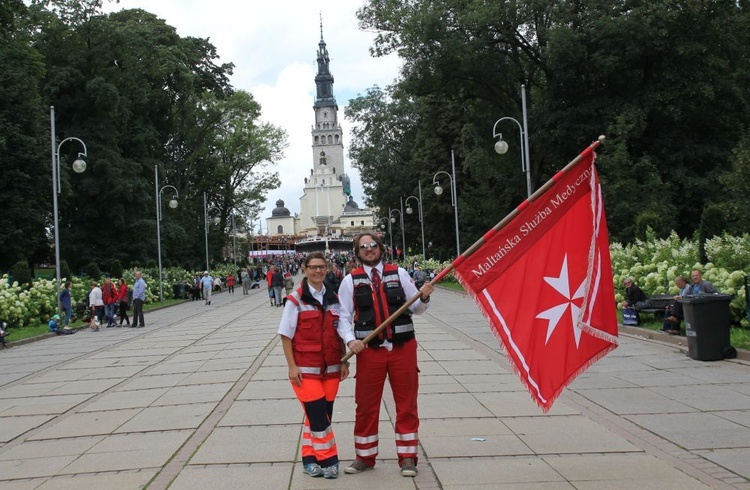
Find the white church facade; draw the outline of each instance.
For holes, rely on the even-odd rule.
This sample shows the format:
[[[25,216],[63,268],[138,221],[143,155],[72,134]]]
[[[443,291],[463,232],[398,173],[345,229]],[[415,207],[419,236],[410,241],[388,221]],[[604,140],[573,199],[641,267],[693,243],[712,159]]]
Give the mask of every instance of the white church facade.
[[[330,61],[321,26],[321,36],[317,53],[316,95],[313,107],[314,119],[311,134],[312,166],[308,172],[299,172],[303,193],[300,199],[300,213],[292,216],[282,200],[276,201],[276,207],[265,221],[270,236],[284,235],[295,241],[296,248],[307,250],[349,249],[352,237],[358,233],[375,229],[374,214],[370,209],[360,208],[351,195],[350,180],[345,171],[343,135],[339,119],[339,109],[333,93],[333,77],[330,71]]]

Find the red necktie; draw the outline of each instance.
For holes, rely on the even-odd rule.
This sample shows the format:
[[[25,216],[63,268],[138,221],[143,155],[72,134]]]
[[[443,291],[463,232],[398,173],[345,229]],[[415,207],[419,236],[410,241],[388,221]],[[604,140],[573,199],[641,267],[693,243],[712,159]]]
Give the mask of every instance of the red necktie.
[[[379,272],[376,268],[373,268],[371,272],[371,279],[372,285],[374,290],[379,290],[380,284],[381,284],[381,280]]]

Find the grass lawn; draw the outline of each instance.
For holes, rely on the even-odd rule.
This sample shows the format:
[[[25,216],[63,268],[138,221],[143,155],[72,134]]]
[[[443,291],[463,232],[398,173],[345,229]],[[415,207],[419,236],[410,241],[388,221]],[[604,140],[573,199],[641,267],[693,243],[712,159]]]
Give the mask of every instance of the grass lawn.
[[[43,335],[49,332],[47,322],[18,329],[10,328],[6,337],[6,342],[13,342]],[[144,312],[152,309],[170,306],[187,301],[182,299],[165,299],[164,301],[144,304]],[[79,320],[75,322],[71,322],[70,327],[76,329],[87,328],[89,324],[85,324]],[[132,320],[132,307],[128,313]]]

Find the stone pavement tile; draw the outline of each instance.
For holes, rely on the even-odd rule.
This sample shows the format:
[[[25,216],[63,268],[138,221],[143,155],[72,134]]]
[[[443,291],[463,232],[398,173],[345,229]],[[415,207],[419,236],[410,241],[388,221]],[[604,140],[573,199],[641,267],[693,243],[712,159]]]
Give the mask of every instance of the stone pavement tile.
[[[621,452],[638,452],[642,450],[620,436],[609,431],[590,419],[580,415],[570,416],[532,417],[519,417],[502,419],[505,424],[527,445],[537,454],[592,453]]]
[[[190,435],[191,431],[168,431],[157,433],[116,435],[110,436],[105,439],[60,471],[60,474],[92,473],[97,472],[129,470],[147,468],[159,468],[165,464]]]
[[[749,480],[750,480],[750,447],[741,448],[723,449],[717,449],[709,451],[696,451],[696,453],[713,462]]]
[[[302,423],[290,425],[278,426],[228,427],[217,427],[201,446],[191,460],[189,464],[213,464],[292,461],[298,457],[298,447]]]
[[[200,403],[219,402],[232,387],[232,383],[217,383],[206,385],[194,385],[178,386],[169,390],[169,391],[151,404],[154,406],[181,405],[195,403]]]
[[[252,355],[247,358],[212,359],[207,361],[201,366],[200,371],[205,372],[238,369],[248,370],[254,358]]]
[[[115,365],[104,368],[97,369],[79,378],[81,380],[103,379],[112,378],[127,378],[135,375],[146,368],[146,366],[121,366]]]
[[[55,417],[51,415],[37,415],[35,416],[26,416],[0,417],[0,443],[6,443],[27,432],[40,426]]]
[[[369,470],[360,474],[352,475],[345,474],[343,470],[350,462],[345,460],[340,463],[340,474],[337,480],[326,480],[322,478],[313,478],[302,473],[302,466],[300,462],[295,465],[292,475],[291,490],[326,489],[365,489],[414,490],[416,479],[401,477],[396,460],[384,461],[379,460],[373,470]]]
[[[0,417],[9,416],[36,415],[56,415],[62,413],[94,396],[94,394],[79,394],[75,395],[67,395],[45,396],[11,399],[0,400]]]
[[[419,395],[428,393],[432,394],[439,393],[466,393],[468,390],[451,377],[446,377],[443,383],[433,383],[425,384],[420,382],[425,378],[424,377],[420,378]]]
[[[628,388],[642,385],[629,382],[615,376],[607,374],[589,375],[585,373],[578,377],[569,385],[568,389],[574,390],[589,389],[597,389],[608,388],[613,389]]]
[[[713,414],[725,419],[741,425],[745,427],[750,428],[750,411],[744,410],[746,411],[721,411]]]
[[[125,378],[111,378],[113,379],[82,380],[69,382],[49,392],[48,395],[84,394],[89,393],[100,393],[122,382]]]
[[[51,383],[68,382],[80,379],[87,375],[95,373],[99,369],[105,369],[103,368],[99,368],[95,369],[56,369],[37,376],[31,377],[24,381],[24,385],[30,385],[44,383]]]
[[[262,483],[262,487],[268,489],[275,489],[288,488],[294,464],[290,462],[284,463],[262,463],[223,465],[211,465],[203,466],[189,465],[184,469],[170,486],[170,490],[188,490],[223,489],[227,490],[249,488]]]
[[[35,490],[130,490],[134,489],[145,488],[146,484],[151,480],[158,470],[154,468],[134,471],[122,471],[109,473],[87,474],[68,476],[60,476],[49,479]]]
[[[420,372],[420,377],[429,376],[436,376],[434,375],[443,376],[448,375],[448,373],[439,362],[434,361],[430,360],[419,360],[418,363],[418,368]]]
[[[4,490],[34,490],[38,488],[48,480],[48,478],[36,478],[34,479],[23,479],[10,481],[8,480],[0,480],[0,487]],[[51,487],[47,487],[48,490]]]
[[[479,402],[475,396],[470,393],[455,393],[453,394],[420,394],[419,399],[419,413],[420,419],[433,418],[444,418],[475,417],[488,418],[494,415]]]
[[[721,361],[713,363],[709,362],[693,361],[690,367],[681,368],[681,373],[703,382],[710,383],[731,384],[747,378],[747,366],[734,364],[730,361]]]
[[[668,398],[648,388],[624,388],[622,389],[604,389],[578,390],[578,393],[595,403],[619,415],[638,414],[672,414],[690,412],[695,412],[694,408]]]
[[[0,450],[0,460],[19,460],[26,459],[45,458],[59,456],[80,455],[104,439],[105,436],[88,436],[86,437],[72,438],[38,441],[26,441],[5,451]]]
[[[746,395],[750,395],[750,383],[743,384],[739,383],[728,383],[723,385],[724,387],[732,390]]]
[[[238,400],[280,399],[287,398],[296,399],[296,396],[288,380],[274,380],[272,381],[254,381],[248,384],[242,391],[238,397]]]
[[[654,390],[662,395],[703,411],[744,410],[750,410],[750,396],[740,394],[734,391],[718,385],[703,385],[698,391],[695,386],[666,386]]]
[[[688,386],[694,386],[701,383],[696,379],[678,372],[662,371],[640,371],[636,372],[614,373],[613,376],[629,384],[629,387],[635,386],[644,387]],[[616,386],[611,387],[616,389]],[[602,375],[596,375],[597,377]]]
[[[630,357],[624,358],[613,355],[619,351],[619,348],[606,356],[601,360],[588,368],[587,372],[591,374],[597,373],[604,373],[615,374],[629,372],[648,371],[653,372],[652,368],[642,363],[638,357]]]
[[[67,465],[80,456],[77,455],[68,455],[64,456],[59,456],[43,458],[16,460],[6,460],[0,461],[0,479],[18,479],[46,477],[53,476],[61,471]]]
[[[520,456],[522,457],[460,458],[431,460],[430,463],[438,478],[443,488],[457,488],[462,486],[468,488],[474,488],[474,485],[483,485],[487,486],[503,484],[529,483],[540,484],[547,482],[565,482],[564,478],[540,458]]]
[[[170,388],[178,385],[181,380],[188,376],[185,372],[180,374],[168,374],[148,376],[141,376],[129,381],[118,387],[118,391],[142,390],[146,389],[167,387]]]
[[[51,383],[29,384],[23,383],[8,387],[4,387],[0,388],[0,399],[13,398],[34,397],[48,394],[54,390],[68,383],[68,381],[60,381]]]
[[[157,431],[167,430],[188,429],[196,429],[216,406],[218,403],[196,403],[194,404],[149,407],[142,410],[123,425],[116,429],[115,433],[123,433]]]
[[[707,489],[707,486],[667,464],[650,455],[639,454],[613,455],[558,456],[545,456],[543,460],[579,489],[595,490],[604,488],[609,489],[648,489],[659,490],[668,488],[683,489]]]
[[[92,365],[91,367],[96,367],[96,364],[102,363],[107,366],[109,365],[126,366],[149,366],[161,361],[164,357],[142,356],[133,356],[111,355],[108,358],[98,359],[94,356],[93,357],[80,361],[84,363],[89,360]],[[90,364],[84,364],[88,366]]]
[[[238,401],[235,402],[220,421],[219,426],[245,426],[279,424],[290,424],[301,423],[303,419],[303,415],[302,408],[298,400],[294,399],[260,400]]]
[[[191,374],[201,369],[204,365],[206,361],[200,361],[180,362],[173,359],[168,362],[161,363],[148,370],[147,375],[151,376],[158,375],[183,374]]]
[[[463,361],[470,360],[474,361],[479,360],[487,360],[487,356],[469,348],[459,348],[461,349],[429,351],[429,354],[435,361]]]
[[[260,380],[288,380],[288,368],[285,366],[280,366],[268,367],[262,366],[258,371],[253,377],[253,381]]]
[[[474,485],[463,485],[443,486],[442,488],[449,490],[501,490],[506,489],[511,490],[574,490],[576,487],[566,482],[536,482],[532,483],[516,483],[502,484]]]
[[[474,375],[481,374],[504,374],[508,372],[505,368],[501,367],[497,362],[490,360],[472,360],[468,361],[446,361],[440,362],[441,367],[447,372],[452,375],[465,375],[470,374]]]
[[[421,421],[419,432],[420,443],[430,458],[463,457],[517,455],[532,455],[533,451],[527,446],[500,421],[496,419],[427,419]]]
[[[474,393],[474,397],[495,416],[500,417],[546,416],[555,415],[572,415],[580,413],[559,400],[554,405],[550,411],[546,414],[532,401],[527,391],[523,391],[503,392]]]
[[[40,440],[60,438],[99,435],[106,435],[111,433],[142,410],[143,409],[130,409],[96,412],[74,414],[35,434],[28,439],[30,440]]]
[[[681,414],[647,415],[633,415],[625,417],[638,425],[688,450],[742,447],[747,447],[750,436],[750,429],[726,420],[710,413],[685,413]]]
[[[455,376],[455,379],[471,392],[500,392],[527,391],[515,373],[506,373],[504,374],[482,375],[465,375]]]
[[[263,366],[279,366],[286,367],[287,365],[286,360],[283,354],[283,350],[280,347],[280,343],[274,350],[272,354],[267,357],[263,362]]]
[[[155,388],[151,389],[132,391],[116,391],[108,393],[92,403],[81,409],[80,412],[87,412],[113,410],[128,408],[144,408],[149,406],[157,399],[168,391],[168,388]]]
[[[453,338],[441,340],[425,340],[420,334],[418,341],[418,345],[420,350],[426,351],[431,354],[436,351],[448,350],[452,350],[456,348],[456,340]]]
[[[337,396],[333,410],[333,420],[340,422],[354,422],[355,416],[355,405],[353,396]],[[379,414],[379,421],[383,422],[391,420],[383,402],[381,402]],[[383,396],[391,403],[393,403],[391,394]],[[300,412],[302,409],[301,405],[297,402]]]
[[[233,370],[228,370],[193,373],[180,381],[179,385],[198,385],[214,383],[222,383],[227,382],[234,383],[245,373],[246,369],[237,369]]]

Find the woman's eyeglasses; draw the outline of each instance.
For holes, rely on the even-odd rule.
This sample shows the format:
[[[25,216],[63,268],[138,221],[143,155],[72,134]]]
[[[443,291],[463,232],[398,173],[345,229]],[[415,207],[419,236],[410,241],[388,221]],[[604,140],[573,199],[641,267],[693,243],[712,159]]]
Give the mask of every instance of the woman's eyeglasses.
[[[321,271],[326,269],[326,265],[309,265],[305,268],[315,271]]]
[[[376,242],[372,241],[374,242],[364,243],[359,245],[360,250],[374,249],[378,247],[378,246],[377,242]]]

